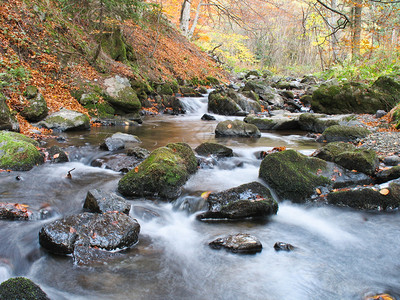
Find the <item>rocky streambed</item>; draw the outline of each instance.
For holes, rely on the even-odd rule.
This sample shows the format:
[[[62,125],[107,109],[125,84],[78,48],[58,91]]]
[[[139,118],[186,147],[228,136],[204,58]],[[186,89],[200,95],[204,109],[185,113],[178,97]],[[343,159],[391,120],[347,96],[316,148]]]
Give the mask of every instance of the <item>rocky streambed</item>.
[[[399,227],[397,210],[399,199],[395,162],[387,162],[388,157],[397,155],[393,148],[376,153],[369,150],[377,133],[349,132],[347,127],[366,128],[359,120],[347,116],[331,118],[297,114],[292,112],[275,113],[281,122],[286,119],[297,126],[273,131],[263,128],[250,129],[241,123],[245,117],[213,115],[216,120],[202,121],[201,117],[207,112],[207,98],[182,99],[188,113],[183,116],[148,117],[140,127],[97,127],[87,131],[60,133],[58,139],[46,141],[46,150],[38,153],[47,157],[47,162],[26,171],[19,170],[0,173],[2,203],[8,203],[8,216],[17,210],[23,217],[13,221],[2,219],[0,255],[3,280],[18,275],[34,279],[51,299],[136,299],[195,298],[235,299],[245,297],[252,299],[276,298],[293,299],[358,299],[386,292],[396,296],[400,295],[396,267],[400,242],[395,235]],[[228,134],[215,134],[219,122],[224,122],[224,129]],[[307,131],[322,132],[319,143]],[[248,116],[246,124],[250,125],[249,118],[271,118],[255,113]],[[339,135],[350,139],[352,143],[337,141]],[[50,147],[60,147],[61,152],[49,152]],[[56,163],[65,153],[69,160]],[[329,144],[323,142],[330,138],[337,142]],[[324,129],[339,125],[330,132]],[[214,248],[227,248],[216,252]],[[258,253],[249,256],[243,253]]]

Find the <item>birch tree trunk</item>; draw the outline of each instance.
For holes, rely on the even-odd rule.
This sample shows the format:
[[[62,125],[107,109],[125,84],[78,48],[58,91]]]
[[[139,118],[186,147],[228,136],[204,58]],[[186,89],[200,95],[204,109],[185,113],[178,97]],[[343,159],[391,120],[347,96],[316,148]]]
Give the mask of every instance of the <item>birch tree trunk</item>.
[[[180,17],[180,29],[183,35],[187,37],[189,36],[190,15],[191,5],[191,0],[184,0],[182,4],[181,12]]]

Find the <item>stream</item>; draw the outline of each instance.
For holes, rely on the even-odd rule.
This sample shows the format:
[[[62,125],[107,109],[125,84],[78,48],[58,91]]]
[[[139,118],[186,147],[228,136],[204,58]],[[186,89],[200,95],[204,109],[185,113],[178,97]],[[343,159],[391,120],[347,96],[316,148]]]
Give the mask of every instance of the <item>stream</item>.
[[[201,207],[201,193],[205,191],[219,191],[257,180],[260,161],[255,157],[255,152],[283,146],[309,154],[320,145],[305,136],[304,132],[263,132],[261,139],[229,138],[215,138],[214,132],[217,122],[235,117],[217,116],[217,121],[200,121],[201,116],[207,111],[207,98],[185,98],[181,100],[188,113],[180,116],[147,116],[142,125],[133,127],[96,127],[84,132],[59,133],[67,141],[48,140],[49,145],[55,144],[67,149],[71,161],[63,164],[45,164],[27,172],[0,173],[0,202],[15,202],[27,204],[33,209],[48,207],[52,209],[50,218],[45,220],[19,221],[0,220],[0,282],[15,276],[26,276],[41,286],[51,299],[261,299],[266,300],[285,299],[362,299],[367,295],[387,292],[396,297],[400,298],[400,214],[396,212],[368,212],[317,204],[294,204],[290,202],[280,202],[278,214],[264,221],[200,222],[194,217]],[[204,141],[221,143],[233,149],[236,156],[226,159],[212,169],[200,169],[185,185],[182,195],[173,204],[145,199],[129,200],[132,206],[131,214],[141,225],[140,240],[136,246],[123,252],[122,256],[103,263],[96,263],[89,266],[75,266],[71,257],[53,256],[40,247],[37,234],[43,225],[65,215],[81,212],[87,191],[94,188],[115,191],[122,174],[109,170],[90,166],[91,161],[108,153],[99,149],[101,142],[116,131],[137,135],[142,141],[141,147],[152,150],[172,142],[185,142],[194,148]],[[240,255],[209,248],[208,243],[218,237],[241,232],[257,236],[263,245],[262,253],[254,255]],[[293,252],[276,252],[272,246],[278,241],[290,243],[296,247]],[[66,178],[67,172],[74,168],[71,179]],[[22,180],[15,180],[18,174]]]

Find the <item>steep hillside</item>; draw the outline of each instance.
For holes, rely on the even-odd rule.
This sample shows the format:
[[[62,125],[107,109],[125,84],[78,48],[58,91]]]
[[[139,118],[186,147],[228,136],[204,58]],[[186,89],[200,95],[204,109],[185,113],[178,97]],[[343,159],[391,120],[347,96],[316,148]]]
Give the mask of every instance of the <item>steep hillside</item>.
[[[173,28],[154,7],[146,7],[134,18],[120,18],[114,11],[112,15],[100,14],[99,18],[92,1],[37,0],[33,1],[9,0],[0,0],[0,92],[5,96],[7,105],[18,120],[21,132],[32,135],[34,127],[19,114],[28,104],[25,91],[27,86],[35,86],[44,97],[51,114],[63,107],[94,116],[100,114],[100,106],[109,116],[122,112],[108,103],[108,96],[105,92],[104,79],[117,75],[127,78],[137,94],[143,106],[150,110],[157,100],[167,107],[169,101],[162,101],[163,94],[170,94],[171,87],[173,93],[179,92],[179,85],[207,85],[226,80],[226,74],[204,53],[190,43]],[[96,101],[88,105],[79,102],[81,95],[89,93],[95,94]],[[47,130],[41,129],[42,133]]]

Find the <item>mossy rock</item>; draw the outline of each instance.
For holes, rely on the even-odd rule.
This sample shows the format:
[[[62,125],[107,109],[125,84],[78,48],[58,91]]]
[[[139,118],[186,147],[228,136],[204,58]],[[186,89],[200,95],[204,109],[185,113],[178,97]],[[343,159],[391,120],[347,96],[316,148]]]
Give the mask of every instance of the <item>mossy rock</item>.
[[[299,129],[299,125],[298,118],[288,117],[284,117],[278,118],[280,117],[268,118],[259,118],[251,116],[247,116],[244,120],[246,123],[254,125],[260,130],[274,130],[278,131],[283,130],[297,130]]]
[[[219,122],[217,125],[215,132],[216,137],[250,137],[259,138],[261,137],[261,133],[258,128],[254,125],[253,124],[249,124],[239,120],[235,120],[231,121],[229,120],[225,120],[227,121]]]
[[[10,130],[19,132],[19,126],[18,122],[10,110],[6,103],[6,99],[4,95],[0,93],[0,130]]]
[[[349,170],[353,170],[353,169],[371,176],[375,175],[377,167],[379,166],[379,161],[377,157],[375,150],[357,149],[353,151],[347,151],[339,154],[335,157],[334,162],[339,165]]]
[[[392,75],[385,75],[380,77],[373,83],[372,87],[373,87],[391,95],[392,95],[398,99],[398,95],[400,94],[400,76]]]
[[[278,209],[278,203],[273,199],[269,189],[258,182],[251,182],[228,190],[217,193],[212,193],[207,197],[208,211],[204,212],[196,217],[201,220],[208,219],[231,219],[235,220],[239,219],[268,217],[269,216],[277,213]]]
[[[155,150],[136,168],[128,172],[118,183],[118,190],[122,195],[129,196],[156,196],[167,199],[173,199],[179,196],[182,187],[189,177],[189,174],[194,171],[194,165],[193,160],[187,148],[184,144],[169,144],[168,147],[162,147]],[[194,158],[193,151],[191,150]]]
[[[214,155],[218,157],[232,157],[233,155],[233,150],[230,148],[220,144],[216,143],[204,142],[194,149],[197,154],[204,156],[207,156]]]
[[[118,108],[123,110],[125,112],[136,112],[141,108],[141,104],[137,95],[134,90],[130,87],[126,87],[118,91],[117,95],[107,98],[107,101]]]
[[[28,103],[28,106],[24,107],[22,111],[20,112],[23,117],[27,120],[31,122],[37,122],[41,120],[46,117],[48,113],[48,109],[46,100],[45,100],[43,95],[37,91],[37,88],[32,86],[28,86],[26,91]]]
[[[321,85],[318,89],[313,92],[311,105],[314,111],[317,112],[331,114],[356,113],[366,113],[373,114],[378,110],[382,110],[389,111],[396,103],[395,99],[388,94],[377,89],[369,88],[366,84],[351,82],[340,85]]]
[[[400,178],[400,166],[394,166],[394,167],[387,169],[381,171],[376,174],[376,182],[378,183],[382,183],[390,181],[396,179]]]
[[[107,33],[103,33],[102,37],[101,38],[101,46],[103,50],[111,56],[111,58],[117,61],[122,61],[122,62],[127,60],[127,51],[125,42],[124,42],[121,30],[118,26],[117,28],[108,28]]]
[[[220,84],[220,81],[216,78],[211,76],[207,76],[206,79],[206,84],[204,85],[209,85],[216,86]]]
[[[114,118],[115,112],[116,112],[114,108],[107,102],[103,102],[94,104],[88,104],[84,106],[88,111],[90,116],[99,118],[101,119]]]
[[[356,209],[377,210],[395,209],[400,207],[400,184],[397,182],[392,182],[387,189],[389,193],[381,193],[378,187],[372,187],[356,188],[343,190],[332,192],[328,194],[327,199],[328,203],[340,206],[346,206],[351,207]]]
[[[180,157],[184,159],[186,167],[187,167],[187,171],[191,174],[195,173],[197,170],[197,160],[195,156],[194,152],[190,146],[186,143],[180,142],[176,143],[171,143],[166,145],[166,147],[172,149],[174,153],[177,153]]]
[[[332,142],[330,143],[329,143],[323,147],[317,150],[313,156],[324,160],[334,162],[335,158],[341,153],[354,151],[358,148],[352,144],[344,142]]]
[[[328,143],[338,141],[349,142],[354,141],[361,138],[365,138],[367,136],[372,133],[366,128],[362,127],[358,127],[338,125],[334,125],[327,128],[322,134],[319,139],[319,141],[328,142]]]
[[[29,279],[22,277],[15,277],[5,281],[0,284],[0,299],[15,300],[50,300],[46,294],[39,286]]]
[[[214,113],[224,115],[236,115],[241,109],[239,105],[229,96],[227,91],[219,90],[215,90],[209,94],[208,101],[208,111]]]
[[[321,133],[325,131],[328,127],[340,124],[337,120],[323,120],[310,113],[305,113],[300,115],[298,122],[301,130],[309,131],[312,132]]]
[[[82,106],[90,105],[94,105],[98,103],[100,98],[100,96],[96,93],[83,93],[79,99],[80,104],[84,105]]]
[[[262,162],[259,171],[259,176],[269,184],[281,198],[291,200],[294,202],[303,202],[313,194],[317,186],[325,186],[330,184],[329,178],[322,175],[323,171],[327,169],[327,163],[323,160],[316,158],[311,158],[293,150],[288,150],[267,155]]]
[[[22,135],[17,133],[5,131],[0,131],[0,169],[8,169],[16,171],[27,171],[33,168],[35,165],[42,164],[44,161],[42,154],[36,149],[37,142]]]

